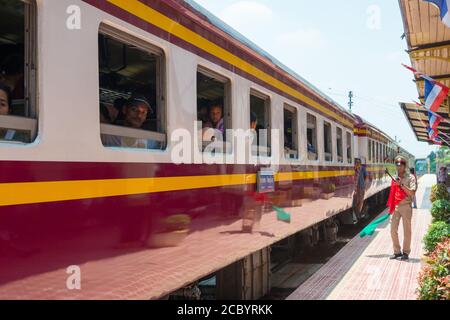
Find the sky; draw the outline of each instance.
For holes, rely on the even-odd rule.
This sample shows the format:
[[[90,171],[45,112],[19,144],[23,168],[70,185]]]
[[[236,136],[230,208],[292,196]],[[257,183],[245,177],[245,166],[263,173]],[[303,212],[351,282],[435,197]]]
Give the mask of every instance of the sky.
[[[401,39],[404,32],[398,1],[388,0],[347,0],[343,1],[329,0],[314,1],[305,0],[194,0],[263,49],[317,87],[344,107],[348,107],[348,92],[353,90],[354,98],[353,112],[361,116],[393,138],[397,137],[402,146],[418,158],[423,158],[436,148],[417,140],[398,103],[418,100],[418,93],[414,83],[412,73],[402,67],[401,62],[410,65],[406,41]]]

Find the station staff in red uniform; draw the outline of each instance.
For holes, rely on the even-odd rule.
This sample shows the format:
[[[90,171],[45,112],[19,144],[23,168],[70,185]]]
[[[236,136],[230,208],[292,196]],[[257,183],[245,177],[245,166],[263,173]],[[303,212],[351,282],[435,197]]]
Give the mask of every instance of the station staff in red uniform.
[[[412,229],[411,225],[412,219],[412,202],[416,192],[417,183],[416,178],[407,171],[407,161],[403,156],[398,156],[395,160],[398,176],[396,180],[392,185],[391,192],[388,203],[391,208],[392,215],[391,222],[391,235],[393,244],[394,254],[390,259],[400,259],[404,261],[409,260],[409,255],[411,251],[411,235]],[[398,232],[399,225],[401,218],[403,222],[404,239],[403,237],[403,252],[402,252],[399,239]]]

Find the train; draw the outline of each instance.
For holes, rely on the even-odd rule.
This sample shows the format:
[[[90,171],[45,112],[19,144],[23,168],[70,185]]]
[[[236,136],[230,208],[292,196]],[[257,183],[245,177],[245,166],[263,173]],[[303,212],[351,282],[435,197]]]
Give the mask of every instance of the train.
[[[351,211],[355,184],[355,159],[360,159],[369,174],[365,198],[377,197],[391,186],[384,173],[386,168],[393,169],[395,155],[402,154],[414,166],[414,158],[393,139],[364,119],[345,109],[304,79],[192,1],[170,0],[5,0],[0,8],[0,53],[1,81],[9,85],[11,97],[8,112],[0,114],[0,299],[160,299],[209,275],[222,271],[284,239]],[[276,164],[236,159],[231,163],[216,155],[237,153],[237,141],[225,137],[213,155],[214,163],[205,163],[205,149],[195,141],[204,129],[196,126],[218,105],[224,130],[249,130],[258,123],[257,130],[279,130],[278,136],[269,135],[265,145],[251,146],[249,152],[263,153],[262,159],[275,158]],[[186,156],[193,161],[176,162],[173,158],[175,144],[174,133],[180,129],[191,138]],[[275,207],[289,214],[289,223],[279,220]],[[106,137],[119,137],[117,144],[108,144]]]

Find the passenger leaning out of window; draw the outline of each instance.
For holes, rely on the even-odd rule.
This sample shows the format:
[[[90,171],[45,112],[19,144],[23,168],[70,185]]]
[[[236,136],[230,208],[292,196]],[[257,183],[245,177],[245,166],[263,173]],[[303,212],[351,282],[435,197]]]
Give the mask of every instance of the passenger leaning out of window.
[[[135,129],[143,129],[144,124],[147,120],[147,116],[153,112],[152,108],[145,97],[141,96],[132,96],[123,107],[122,111],[124,116],[123,120],[117,120],[114,124]],[[158,148],[158,142],[151,140],[120,136],[102,135],[102,141],[105,146],[114,147],[127,147],[131,148],[154,149]]]
[[[219,130],[223,135],[224,133],[224,124],[223,113],[223,109],[222,105],[218,104],[211,106],[209,113],[210,118],[213,129]]]
[[[210,141],[218,141],[217,136],[222,136],[222,139],[218,139],[223,141],[225,130],[224,125],[223,112],[223,108],[221,104],[212,104],[209,109],[209,119],[205,122],[203,118],[198,118],[203,122],[203,126],[202,133],[203,141],[209,142]],[[198,116],[201,117],[203,113],[203,110],[201,110]]]

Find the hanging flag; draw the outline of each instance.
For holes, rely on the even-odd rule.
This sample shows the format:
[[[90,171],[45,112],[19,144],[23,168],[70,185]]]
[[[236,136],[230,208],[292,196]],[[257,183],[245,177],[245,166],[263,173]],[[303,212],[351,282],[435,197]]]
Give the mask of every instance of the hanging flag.
[[[433,112],[437,112],[441,105],[448,95],[450,89],[444,85],[428,77],[424,77],[425,85],[425,107]]]
[[[419,76],[423,78],[425,82],[425,107],[429,110],[436,112],[440,107],[442,103],[448,95],[450,91],[450,88],[426,75],[409,66],[402,64],[405,68],[411,71],[417,76]]]
[[[424,0],[424,1],[432,3],[436,5],[440,10],[440,16],[443,23],[448,27],[450,27],[450,14],[449,10],[450,6],[450,0]]]
[[[437,113],[429,112],[428,113],[430,128],[436,131],[440,124],[444,120],[442,116],[435,114]]]
[[[431,142],[436,145],[441,145],[443,144],[441,139],[437,137],[433,138],[432,137]]]
[[[438,131],[436,130],[431,129],[433,128],[427,127],[428,137],[431,139],[433,139],[437,137],[438,135]]]
[[[420,76],[422,74],[420,73],[415,69],[405,64],[402,64],[402,66],[403,66],[407,69],[411,71],[416,75]]]

